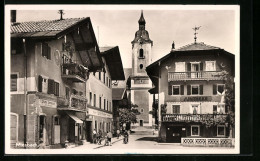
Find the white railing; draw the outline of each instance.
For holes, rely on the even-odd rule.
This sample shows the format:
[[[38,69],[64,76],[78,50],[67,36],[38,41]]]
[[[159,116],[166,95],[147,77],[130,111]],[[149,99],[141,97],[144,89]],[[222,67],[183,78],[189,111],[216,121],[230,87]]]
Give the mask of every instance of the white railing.
[[[197,72],[168,72],[168,81],[172,81],[185,80],[222,80],[223,78],[222,72],[218,71],[199,71]]]
[[[233,138],[181,138],[181,145],[186,146],[204,146],[221,147],[234,147],[235,141],[235,139]]]

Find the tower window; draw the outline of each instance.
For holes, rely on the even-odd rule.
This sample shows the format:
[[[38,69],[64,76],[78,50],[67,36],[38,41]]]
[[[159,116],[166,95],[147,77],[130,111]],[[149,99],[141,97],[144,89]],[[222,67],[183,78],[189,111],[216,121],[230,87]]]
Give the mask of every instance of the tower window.
[[[144,58],[144,56],[143,51],[144,53],[143,49],[140,49],[139,52],[139,58]]]
[[[143,69],[143,64],[140,64],[140,69]]]

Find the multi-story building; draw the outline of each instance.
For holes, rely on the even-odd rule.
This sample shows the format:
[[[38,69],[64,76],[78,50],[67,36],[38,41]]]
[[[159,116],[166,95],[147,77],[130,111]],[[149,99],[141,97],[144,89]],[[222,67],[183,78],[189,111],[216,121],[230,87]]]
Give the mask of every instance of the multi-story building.
[[[119,49],[116,45],[116,47],[101,47],[100,49],[104,66],[103,70],[99,72],[91,72],[86,88],[86,93],[88,100],[89,98],[88,106],[87,131],[92,131],[95,129],[98,131],[102,131],[104,135],[109,131],[114,132],[113,125],[113,113],[112,86],[112,81],[119,80],[124,80],[125,78]],[[87,135],[88,139],[92,140],[92,135],[91,133]]]
[[[85,139],[85,135],[89,129],[84,130],[88,122],[86,122],[87,103],[86,92],[86,82],[89,76],[89,72],[94,72],[103,68],[103,64],[99,48],[93,30],[90,18],[82,18],[60,19],[48,21],[26,22],[18,22],[12,21],[11,26],[11,48],[10,52],[11,58],[11,136],[11,143],[39,144],[41,141],[48,147],[59,144],[63,144],[66,142],[79,143]]]
[[[230,143],[230,140],[222,140],[218,138],[226,138],[230,136],[230,126],[228,125],[227,114],[228,110],[225,104],[225,90],[228,77],[233,83],[235,74],[234,67],[234,55],[220,48],[196,42],[177,49],[179,50],[172,49],[170,53],[148,66],[146,70],[155,87],[149,91],[154,94],[158,94],[159,104],[158,103],[159,125],[160,127],[159,136],[163,142],[168,142],[181,143],[184,145],[188,145],[201,144],[201,145],[212,144]],[[210,121],[215,121],[223,119],[218,123],[210,126]]]
[[[136,31],[134,40],[131,42],[132,46],[132,62],[131,85],[131,102],[136,105],[137,105],[138,110],[140,113],[140,115],[137,115],[137,119],[138,123],[132,125],[133,128],[142,126],[147,127],[152,127],[153,124],[152,115],[148,112],[152,110],[152,102],[153,98],[152,95],[147,91],[152,88],[152,83],[147,75],[145,69],[151,62],[151,58],[153,42],[149,37],[149,34],[147,30],[145,30],[145,26],[146,22],[143,15],[143,11],[140,18],[138,22],[139,26],[139,30],[137,31]]]

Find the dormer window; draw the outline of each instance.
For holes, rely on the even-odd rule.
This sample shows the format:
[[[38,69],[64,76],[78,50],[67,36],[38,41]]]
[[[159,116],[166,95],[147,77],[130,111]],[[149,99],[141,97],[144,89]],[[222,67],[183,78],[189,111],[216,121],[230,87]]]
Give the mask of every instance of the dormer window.
[[[144,58],[144,53],[143,49],[140,49],[139,52],[139,58]]]

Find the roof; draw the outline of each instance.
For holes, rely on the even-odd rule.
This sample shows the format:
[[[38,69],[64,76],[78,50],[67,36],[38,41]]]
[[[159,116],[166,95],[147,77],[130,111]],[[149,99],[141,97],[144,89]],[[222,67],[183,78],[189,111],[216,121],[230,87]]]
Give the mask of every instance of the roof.
[[[112,91],[112,99],[115,100],[122,100],[124,96],[125,92],[126,89],[124,88],[113,88]]]
[[[118,46],[114,46],[116,47],[100,47],[101,54],[105,59],[109,69],[112,81],[113,80],[125,80],[125,74],[124,76],[123,66],[121,58],[120,53]]]
[[[124,70],[125,80],[121,81],[117,81],[117,85],[113,85],[113,88],[126,88],[127,82],[130,77],[132,73],[132,68],[124,68]]]
[[[59,20],[50,20],[36,21],[24,22],[20,22],[12,23],[11,26],[11,36],[14,37],[54,37],[59,35],[59,33],[83,22],[91,19],[88,17],[86,18],[71,18]]]
[[[160,64],[172,57],[180,56],[181,55],[185,56],[196,55],[201,54],[199,55],[216,54],[220,54],[234,60],[234,54],[228,52],[218,47],[207,45],[202,42],[200,43],[194,43],[183,46],[176,50],[172,50],[172,51],[163,57],[158,60],[154,62],[148,66],[146,68],[147,73],[150,78],[155,86],[158,84],[158,78],[157,78],[159,74],[159,68]]]
[[[207,45],[202,42],[200,43],[195,43],[189,44],[178,49],[176,50],[179,51],[184,51],[199,50],[208,50],[221,49],[218,47]]]

